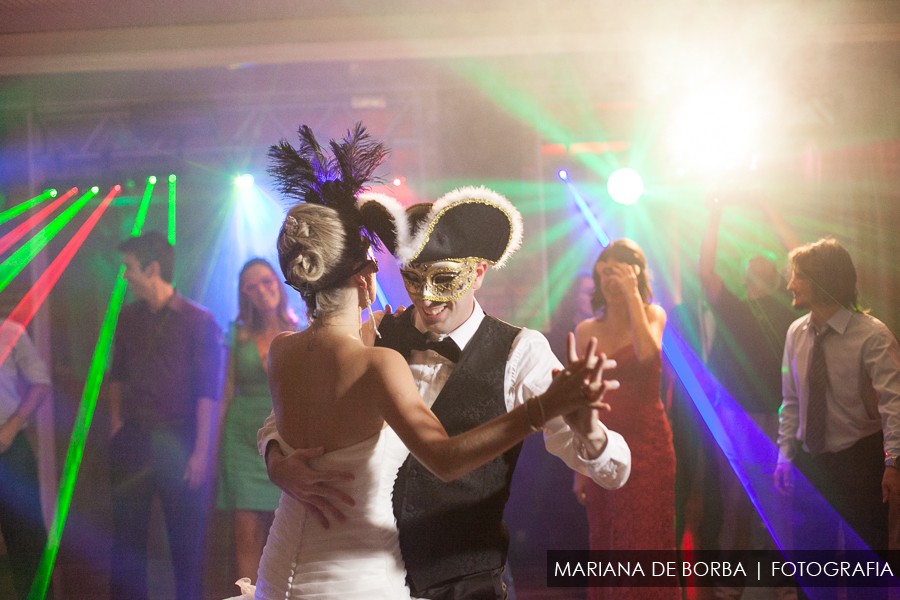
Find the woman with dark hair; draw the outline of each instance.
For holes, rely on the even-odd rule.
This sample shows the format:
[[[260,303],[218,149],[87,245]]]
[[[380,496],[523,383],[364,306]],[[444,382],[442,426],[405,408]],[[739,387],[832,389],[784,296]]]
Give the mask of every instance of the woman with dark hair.
[[[632,451],[632,470],[627,484],[617,491],[605,490],[577,474],[574,489],[577,499],[586,507],[590,530],[590,550],[675,550],[674,502],[675,458],[671,431],[660,397],[662,336],[666,320],[665,309],[653,303],[644,254],[637,244],[627,238],[614,241],[602,251],[595,265],[593,275],[595,286],[592,303],[599,316],[582,322],[575,330],[579,351],[583,352],[592,337],[598,339],[598,350],[617,362],[617,367],[603,374],[620,381],[622,387],[608,392],[605,398],[612,410],[600,413],[600,418],[608,428],[621,432]],[[677,599],[681,597],[678,588],[609,588],[591,587],[588,594],[591,600],[603,598]]]
[[[256,433],[272,409],[272,403],[266,372],[267,355],[271,342],[279,333],[297,329],[287,311],[287,292],[270,264],[262,258],[254,258],[246,263],[240,272],[238,298],[239,314],[231,329],[229,354],[222,410],[227,411],[222,442],[217,508],[233,512],[236,570],[240,574],[256,573],[268,533],[281,492],[269,479],[264,461],[257,451]]]

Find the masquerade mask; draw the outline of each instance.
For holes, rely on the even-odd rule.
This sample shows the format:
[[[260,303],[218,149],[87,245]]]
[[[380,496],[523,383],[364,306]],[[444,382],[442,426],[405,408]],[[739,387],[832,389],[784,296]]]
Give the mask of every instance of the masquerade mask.
[[[475,257],[451,261],[440,261],[410,265],[400,270],[407,292],[412,300],[427,300],[437,302],[447,302],[458,299],[471,287],[476,275],[476,266],[479,261]]]

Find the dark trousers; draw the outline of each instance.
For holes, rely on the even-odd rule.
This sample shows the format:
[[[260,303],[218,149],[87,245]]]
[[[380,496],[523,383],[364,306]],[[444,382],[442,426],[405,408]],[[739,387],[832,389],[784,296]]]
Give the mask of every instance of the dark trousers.
[[[883,434],[879,433],[857,441],[852,447],[836,453],[824,453],[814,456],[800,449],[793,462],[819,494],[828,502],[846,524],[871,550],[882,551],[888,548],[888,506],[882,502],[881,486],[884,470]],[[800,550],[838,550],[838,531],[842,526],[818,511],[813,493],[804,493],[795,485],[793,501],[794,507],[793,548]],[[800,598],[816,600],[831,600],[839,598],[842,591],[847,592],[849,598],[865,598],[869,600],[886,600],[888,588],[863,588],[845,589],[845,585],[836,582],[835,586],[827,588],[804,588],[800,590]],[[848,541],[846,549],[859,550],[859,546]]]
[[[432,600],[506,600],[508,596],[507,588],[503,580],[504,567],[495,570],[466,576],[423,590],[412,590],[412,597]]]
[[[183,479],[188,458],[193,450],[193,424],[159,425],[149,428],[127,423],[110,442],[114,538],[113,542],[110,593],[111,600],[145,600],[147,596],[147,541],[152,501],[157,494],[160,499],[165,520],[172,560],[178,600],[201,600],[201,557],[205,490],[191,490]]]
[[[0,526],[8,552],[15,589],[20,598],[26,598],[38,568],[47,540],[41,509],[37,465],[34,454],[24,432],[20,432],[6,452],[0,454]]]
[[[881,486],[884,470],[883,434],[880,432],[857,441],[852,447],[836,453],[824,453],[814,456],[800,449],[794,460],[795,465],[822,496],[869,548],[876,551],[888,549],[888,505],[882,502]],[[818,549],[829,550],[836,549],[837,529],[827,526],[808,504],[806,495],[795,492],[794,499],[795,518],[793,547],[797,549],[806,550]]]

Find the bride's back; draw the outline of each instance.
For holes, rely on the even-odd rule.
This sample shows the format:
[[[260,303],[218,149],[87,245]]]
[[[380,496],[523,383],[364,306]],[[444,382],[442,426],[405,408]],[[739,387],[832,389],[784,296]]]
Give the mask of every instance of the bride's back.
[[[269,380],[278,430],[285,442],[293,448],[304,448],[324,446],[326,452],[349,446],[371,437],[383,427],[384,422],[378,410],[371,386],[372,353],[380,350],[362,346],[356,338],[331,332],[326,324],[297,333],[280,335],[272,343],[269,354]]]

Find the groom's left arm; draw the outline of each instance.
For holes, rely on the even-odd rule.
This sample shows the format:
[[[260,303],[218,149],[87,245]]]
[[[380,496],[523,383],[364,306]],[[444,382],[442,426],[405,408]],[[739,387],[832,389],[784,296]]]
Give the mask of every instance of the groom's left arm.
[[[549,420],[544,427],[545,446],[548,451],[562,459],[570,468],[589,477],[604,489],[616,489],[625,484],[630,473],[631,463],[631,451],[621,435],[606,428],[597,417],[597,410],[579,409],[579,413]],[[551,383],[553,370],[563,368],[553,353],[545,337],[538,332],[523,328],[513,344],[507,364],[505,381],[507,386],[506,400],[508,411],[533,396],[543,393]]]

